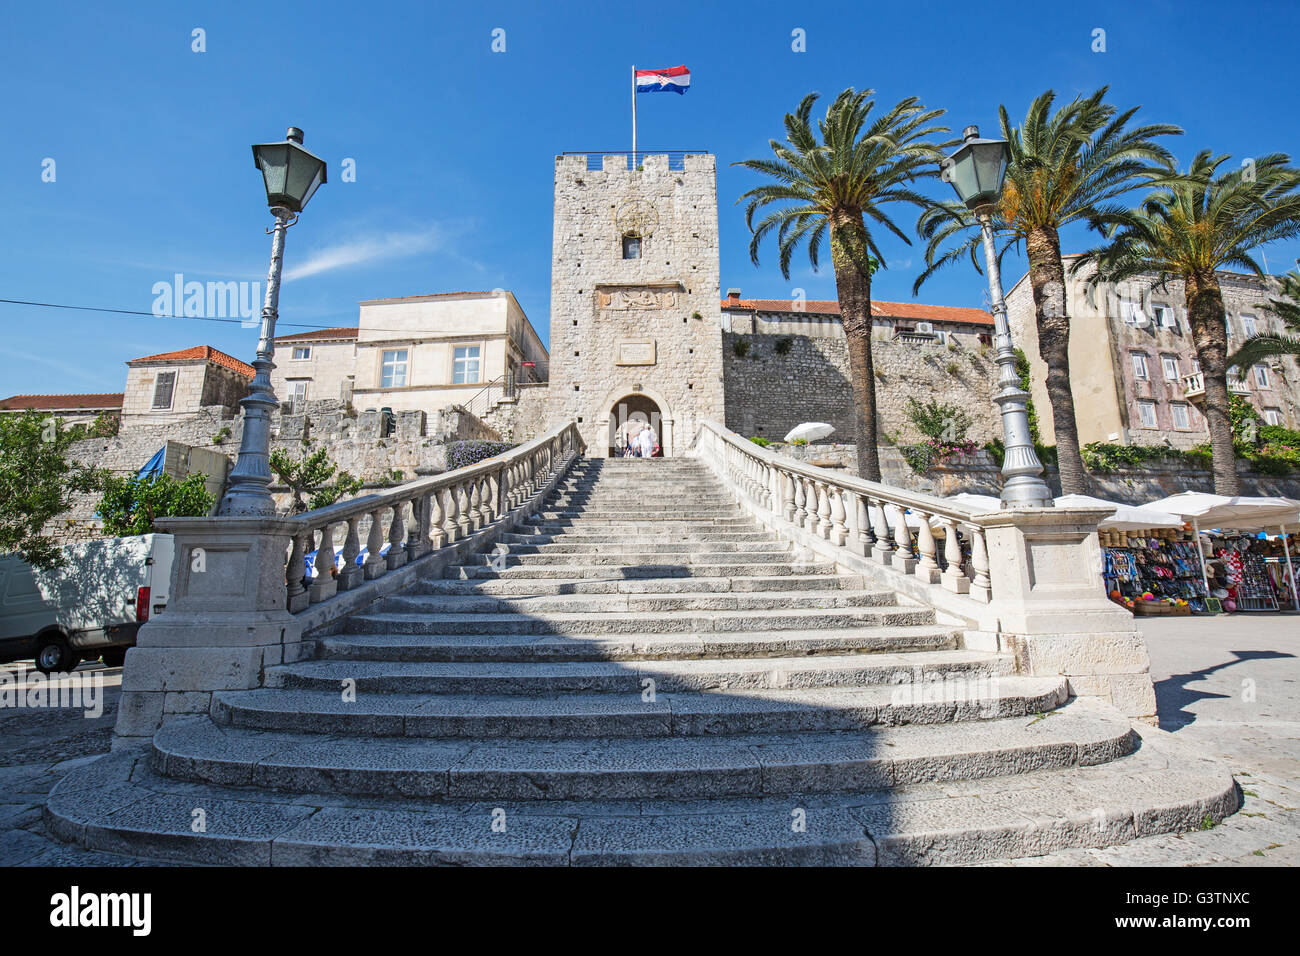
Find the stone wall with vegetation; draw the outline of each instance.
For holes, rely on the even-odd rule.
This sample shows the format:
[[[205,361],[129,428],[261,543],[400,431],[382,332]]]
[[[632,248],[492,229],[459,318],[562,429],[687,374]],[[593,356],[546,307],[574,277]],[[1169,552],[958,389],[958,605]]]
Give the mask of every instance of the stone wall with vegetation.
[[[836,426],[835,439],[852,441],[854,428],[846,342],[842,339],[725,332],[722,337],[727,427],[748,437],[757,435],[778,441],[800,422],[819,421]],[[996,371],[992,349],[873,341],[873,352],[877,378],[878,424],[889,444],[915,443],[924,439],[907,415],[907,398],[939,400],[965,409],[972,420],[966,437],[980,445],[999,434],[1000,424],[992,402]]]

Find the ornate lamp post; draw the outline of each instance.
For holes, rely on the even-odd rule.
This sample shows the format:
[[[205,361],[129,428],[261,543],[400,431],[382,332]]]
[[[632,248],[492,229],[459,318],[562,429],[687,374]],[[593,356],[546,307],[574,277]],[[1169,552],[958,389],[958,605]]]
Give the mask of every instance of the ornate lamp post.
[[[274,339],[285,232],[326,178],[326,162],[303,148],[303,131],[290,126],[283,142],[252,146],[256,166],[263,174],[267,200],[276,225],[268,231],[273,237],[257,354],[253,364],[255,372],[248,395],[239,402],[244,410],[244,426],[237,462],[230,475],[229,487],[220,504],[218,514],[226,516],[271,516],[275,514],[275,504],[268,490],[271,478],[269,465],[270,417],[279,404],[273,392],[269,376],[273,367]]]
[[[1050,490],[1042,477],[1044,469],[1033,448],[1027,413],[1029,394],[1020,388],[1015,356],[1001,284],[992,228],[992,211],[1001,192],[1008,159],[1006,141],[980,139],[978,127],[970,126],[963,131],[964,144],[943,162],[943,178],[951,183],[961,201],[976,215],[981,227],[995,329],[996,360],[1000,370],[997,393],[993,398],[999,407],[1004,431],[1005,453],[1002,471],[1004,482],[1001,497],[1003,507],[1052,507],[1054,503]]]

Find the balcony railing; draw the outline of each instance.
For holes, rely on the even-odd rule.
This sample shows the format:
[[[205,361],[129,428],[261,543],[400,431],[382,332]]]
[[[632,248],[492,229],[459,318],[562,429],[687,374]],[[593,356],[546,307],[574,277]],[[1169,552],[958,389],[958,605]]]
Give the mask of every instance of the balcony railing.
[[[1204,372],[1196,372],[1184,376],[1180,379],[1185,398],[1189,400],[1204,399]],[[1242,396],[1249,395],[1250,391],[1246,382],[1239,377],[1228,376],[1228,389],[1230,393]]]

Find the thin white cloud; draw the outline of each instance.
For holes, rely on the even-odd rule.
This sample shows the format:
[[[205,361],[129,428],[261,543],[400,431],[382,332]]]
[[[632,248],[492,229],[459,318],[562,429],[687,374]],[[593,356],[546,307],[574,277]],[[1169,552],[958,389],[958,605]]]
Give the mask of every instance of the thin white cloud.
[[[71,363],[51,358],[47,356],[11,348],[0,348],[0,356],[47,367],[56,371],[66,378],[102,388],[109,387],[110,378],[107,370],[96,367],[96,372],[88,372],[84,367]],[[121,387],[121,381],[118,381],[112,388]]]
[[[335,245],[323,248],[309,254],[305,260],[285,270],[284,280],[288,281],[355,266],[379,259],[397,259],[435,251],[443,244],[443,234],[436,226],[417,230],[363,234]]]

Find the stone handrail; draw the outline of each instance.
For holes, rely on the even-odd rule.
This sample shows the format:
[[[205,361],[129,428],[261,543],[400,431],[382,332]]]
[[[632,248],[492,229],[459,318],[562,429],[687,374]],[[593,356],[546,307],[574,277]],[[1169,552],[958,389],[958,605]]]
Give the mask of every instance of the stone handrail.
[[[836,546],[918,578],[986,604],[993,599],[986,531],[981,516],[992,516],[998,513],[974,509],[944,498],[894,487],[839,473],[773,453],[711,421],[703,421],[696,446],[697,454],[712,460],[721,473],[759,512],[765,512]],[[964,567],[957,531],[966,535],[971,543],[969,574]],[[918,515],[916,555],[904,515],[906,510]],[[940,569],[938,543],[933,531],[935,525],[944,529],[943,554],[945,569]]]
[[[495,458],[439,475],[409,482],[391,489],[290,517],[289,522],[291,543],[286,571],[288,612],[295,613],[381,576],[431,552],[454,543],[499,520],[532,498],[545,484],[554,469],[582,447],[576,423],[570,422]],[[362,548],[358,527],[369,517],[365,562],[357,564]],[[336,528],[344,534],[340,564],[336,572],[334,544]],[[308,579],[304,559],[315,548],[314,577]],[[380,554],[386,541],[389,546],[387,554]]]

